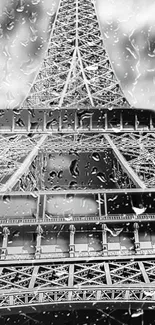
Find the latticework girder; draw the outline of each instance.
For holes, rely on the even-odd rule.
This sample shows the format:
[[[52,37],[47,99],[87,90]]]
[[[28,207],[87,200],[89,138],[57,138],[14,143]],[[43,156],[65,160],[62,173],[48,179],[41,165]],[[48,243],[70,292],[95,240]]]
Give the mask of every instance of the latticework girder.
[[[25,159],[20,165],[16,171],[15,172],[3,186],[2,184],[1,191],[3,192],[7,191],[15,186],[17,182],[29,168],[34,160],[38,154],[38,152],[40,148],[44,143],[47,137],[47,135],[43,135],[35,145],[34,147]]]
[[[20,311],[27,311],[34,307],[36,311],[40,307],[46,308],[54,305],[58,308],[65,308],[70,305],[70,309],[79,306],[82,308],[87,305],[94,305],[101,306],[114,303],[118,307],[120,303],[125,307],[134,302],[140,305],[145,305],[145,309],[154,304],[155,296],[155,291],[154,280],[155,276],[154,271],[155,269],[154,260],[148,261],[135,261],[117,262],[113,261],[109,262],[87,263],[74,263],[72,266],[67,264],[51,264],[35,266],[28,265],[26,266],[4,266],[1,268],[0,281],[1,290],[0,297],[0,309],[2,314],[7,309],[11,310],[20,308]]]
[[[28,97],[24,103],[22,108],[65,108],[78,106],[78,108],[95,107],[101,106],[106,108],[119,107],[123,106],[130,107],[126,101],[119,86],[119,83],[114,74],[109,61],[108,56],[105,50],[96,14],[94,2],[90,0],[83,1],[81,0],[61,0],[56,19],[51,35],[48,51],[43,63],[41,69]]]
[[[137,186],[142,188],[154,186],[154,163],[155,159],[154,154],[154,133],[139,134],[135,134],[127,133],[106,135],[93,133],[75,134],[57,134],[49,135],[45,134],[41,136],[39,135],[16,135],[10,136],[2,135],[1,138],[2,147],[1,152],[1,175],[1,191],[5,191],[13,189],[18,190],[37,190],[45,189],[45,175],[48,157],[52,155],[56,157],[74,153],[80,157],[80,154],[89,153],[92,155],[97,152],[101,154],[106,151],[113,150],[116,160],[118,160],[118,164],[112,167],[112,172],[114,175],[116,170],[116,176],[113,181],[115,184],[117,180],[117,186],[125,188]],[[19,143],[24,150],[18,151]],[[27,186],[24,179],[30,181]],[[122,176],[126,179],[124,184]],[[104,170],[100,171],[104,174]],[[9,174],[11,178],[8,180]]]
[[[2,230],[0,234],[1,249],[0,254],[0,312],[14,309],[28,311],[32,308],[47,308],[53,306],[57,308],[78,307],[95,305],[102,306],[114,304],[126,306],[132,303],[151,307],[155,300],[155,266],[154,257],[155,249],[154,212],[155,190],[147,187],[154,187],[155,178],[154,169],[154,134],[155,122],[154,113],[149,112],[145,121],[137,111],[132,111],[125,99],[110,64],[109,58],[105,50],[93,0],[61,0],[52,32],[48,50],[40,71],[27,99],[21,109],[15,109],[7,119],[8,111],[2,111],[0,119],[0,133],[13,133],[9,136],[5,134],[0,137],[0,223]],[[80,154],[90,153],[89,158],[94,160],[96,165],[101,158],[110,164],[112,159],[110,179],[113,183],[112,189],[106,189],[106,177],[103,166],[101,170],[92,169],[91,173],[96,175],[101,182],[100,187],[94,189],[89,181],[88,186],[75,182],[79,173],[78,165]],[[64,170],[59,170],[56,158],[56,157],[72,156],[67,166],[75,181],[63,186],[60,181]],[[46,184],[47,160],[55,161],[49,171],[51,186]],[[55,175],[60,174],[56,186],[52,184]],[[85,166],[88,175],[89,161]],[[115,156],[110,157],[113,151]],[[105,157],[101,157],[104,151]],[[108,135],[103,133],[112,132]]]
[[[36,145],[37,141],[40,139],[40,135],[36,135],[35,139],[31,140],[29,137],[25,137],[21,135],[15,135],[15,134],[11,136],[5,136],[0,138],[0,182],[4,184],[13,173],[20,167],[23,162],[23,161]]]
[[[154,142],[155,138],[154,133],[147,134],[149,133],[130,134],[124,133],[119,136],[113,135],[112,134],[112,138],[115,144],[120,151],[127,160],[129,164],[139,177],[146,185],[146,187],[154,187],[155,183],[155,163]]]

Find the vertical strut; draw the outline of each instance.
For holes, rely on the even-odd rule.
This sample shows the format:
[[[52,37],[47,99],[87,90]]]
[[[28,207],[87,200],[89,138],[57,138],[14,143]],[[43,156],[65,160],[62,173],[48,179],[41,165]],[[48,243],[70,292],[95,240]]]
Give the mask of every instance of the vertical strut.
[[[4,233],[3,238],[2,249],[1,258],[1,259],[5,259],[7,254],[7,247],[8,241],[8,237],[10,234],[10,229],[9,231],[8,227],[4,227],[3,230],[3,235]]]
[[[39,258],[41,253],[41,235],[43,234],[43,230],[41,226],[39,224],[37,227],[37,232],[36,247],[35,258]]]
[[[75,233],[75,229],[74,225],[70,225],[69,230],[70,228],[70,238],[69,251],[70,257],[74,257],[75,255],[75,244],[74,239]]]
[[[74,281],[74,264],[70,264],[69,268],[69,272],[68,285],[69,289],[71,287],[73,287]],[[74,292],[70,291],[68,293],[68,300],[72,300],[72,293]]]
[[[108,244],[107,243],[107,237],[106,224],[102,224],[102,243],[103,255],[107,255]]]
[[[135,246],[135,251],[138,252],[139,252],[140,248],[139,235],[138,231],[139,227],[138,223],[134,223],[134,232]]]

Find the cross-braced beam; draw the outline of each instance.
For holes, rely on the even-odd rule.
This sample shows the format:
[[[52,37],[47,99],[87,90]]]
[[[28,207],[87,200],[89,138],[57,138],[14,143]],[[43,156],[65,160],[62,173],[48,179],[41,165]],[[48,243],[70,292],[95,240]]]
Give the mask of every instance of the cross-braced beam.
[[[136,186],[137,187],[141,187],[139,188],[145,189],[146,187],[145,183],[144,183],[130,166],[127,161],[123,156],[116,146],[112,140],[109,135],[105,134],[104,136],[107,141],[113,150],[116,156],[116,157],[120,163],[122,167],[126,172],[128,175],[132,180]]]
[[[4,192],[5,192],[12,189],[18,181],[23,174],[28,170],[32,162],[37,155],[39,150],[43,144],[47,137],[47,134],[46,134],[42,136],[36,145],[33,149],[28,155],[25,159],[24,161],[11,177],[9,179],[1,188],[1,191]]]
[[[141,262],[132,261],[120,262],[112,261],[108,263],[103,262],[93,263],[74,263],[70,273],[69,265],[51,264],[37,266],[7,266],[3,267],[0,277],[1,289],[3,286],[3,292],[0,292],[0,309],[2,314],[8,307],[9,311],[13,308],[18,312],[18,308],[26,311],[33,307],[49,306],[49,307],[57,305],[60,308],[64,303],[64,307],[77,305],[81,307],[85,304],[98,304],[102,306],[106,304],[115,302],[115,307],[122,303],[125,309],[129,303],[145,304],[146,308],[154,303],[155,299],[154,273],[155,269],[154,260],[146,262],[140,261]]]

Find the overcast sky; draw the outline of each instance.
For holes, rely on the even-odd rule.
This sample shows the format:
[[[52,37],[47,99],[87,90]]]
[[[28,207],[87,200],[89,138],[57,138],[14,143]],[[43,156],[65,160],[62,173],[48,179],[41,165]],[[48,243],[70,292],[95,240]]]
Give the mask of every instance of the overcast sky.
[[[121,81],[121,85],[126,97],[130,104],[137,108],[146,108],[155,109],[155,21],[154,16],[155,8],[155,4],[154,0],[108,0],[96,0],[97,10],[101,24],[104,37],[105,45],[108,51],[109,56],[117,77]]]
[[[1,0],[0,3],[0,109],[7,108],[13,108],[18,107],[28,93],[29,90],[40,66],[40,63],[45,54],[45,51],[47,46],[50,33],[50,23],[57,8],[59,0]]]

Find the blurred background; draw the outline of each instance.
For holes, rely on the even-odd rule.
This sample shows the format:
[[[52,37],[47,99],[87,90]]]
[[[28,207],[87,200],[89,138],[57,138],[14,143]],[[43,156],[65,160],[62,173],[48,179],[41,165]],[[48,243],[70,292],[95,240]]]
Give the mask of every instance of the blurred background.
[[[36,76],[48,45],[49,38],[51,30],[51,26],[54,20],[56,10],[58,6],[59,0],[1,0],[0,3],[0,109],[15,108],[19,106],[25,98],[28,93],[33,82]]]
[[[155,20],[154,16],[155,8],[155,4],[154,0],[116,0],[95,0],[104,38],[105,45],[108,51],[113,68],[117,77],[121,83],[121,87],[129,103],[136,108],[140,108],[155,109]]]

